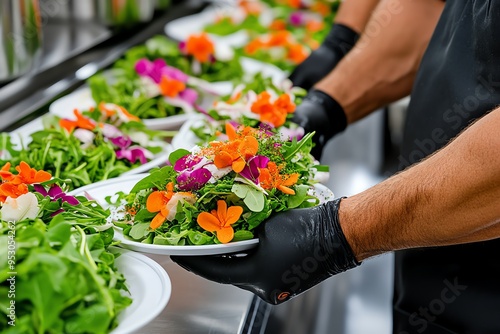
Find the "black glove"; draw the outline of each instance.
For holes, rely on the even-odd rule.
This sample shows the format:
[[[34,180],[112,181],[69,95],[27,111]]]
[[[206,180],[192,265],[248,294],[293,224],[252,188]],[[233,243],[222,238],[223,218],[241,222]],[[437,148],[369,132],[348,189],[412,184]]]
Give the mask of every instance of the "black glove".
[[[313,140],[315,145],[311,151],[312,155],[318,160],[320,160],[323,149],[327,142],[335,135],[343,131],[347,126],[347,119],[344,111],[341,105],[329,95],[319,90],[314,89],[309,92],[300,105],[298,105],[293,115],[292,121],[304,128],[305,133],[316,131]]]
[[[234,285],[252,292],[267,302],[273,304],[279,304],[316,285],[331,276],[359,265],[339,225],[338,210],[341,198],[313,208],[292,210],[278,214],[264,222],[259,234],[259,245],[246,256],[227,255],[223,256],[197,256],[187,257],[171,256],[172,260],[188,270],[207,279],[221,283]]]
[[[334,24],[329,33],[319,48],[312,52],[310,56],[299,65],[295,69],[290,76],[289,79],[293,82],[294,86],[298,86],[308,90],[315,84],[328,74],[348,52],[352,49],[360,35],[350,28],[340,24]]]

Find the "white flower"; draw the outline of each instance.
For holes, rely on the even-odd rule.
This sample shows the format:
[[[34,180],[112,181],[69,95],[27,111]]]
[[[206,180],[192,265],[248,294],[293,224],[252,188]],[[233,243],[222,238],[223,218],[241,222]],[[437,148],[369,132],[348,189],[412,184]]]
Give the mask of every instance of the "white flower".
[[[37,217],[39,210],[37,197],[32,193],[27,193],[15,198],[8,197],[0,210],[2,220],[10,222],[14,222],[21,221],[27,219],[33,219]]]
[[[79,128],[75,130],[74,129],[73,135],[82,143],[81,146],[82,149],[85,149],[92,145],[95,135],[92,131],[85,129]]]
[[[185,192],[179,192],[174,194],[167,204],[166,207],[168,211],[168,214],[166,218],[169,222],[175,219],[175,216],[177,212],[178,203],[181,202],[182,204],[185,203],[193,204],[197,201],[193,194]]]

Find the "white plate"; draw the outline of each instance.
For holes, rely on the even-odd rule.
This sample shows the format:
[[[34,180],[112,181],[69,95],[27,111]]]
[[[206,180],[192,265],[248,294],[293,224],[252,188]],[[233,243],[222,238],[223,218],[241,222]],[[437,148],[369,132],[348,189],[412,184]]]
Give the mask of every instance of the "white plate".
[[[62,118],[74,119],[73,111],[75,108],[81,110],[87,110],[92,107],[96,107],[96,104],[92,97],[90,88],[86,87],[83,87],[53,102],[49,107],[49,112]],[[144,124],[149,128],[153,130],[166,130],[177,129],[189,118],[189,114],[180,114],[175,116],[153,119],[147,119],[143,120]]]
[[[126,279],[126,285],[129,289],[132,300],[132,304],[117,316],[118,325],[110,334],[122,334],[133,333],[146,325],[157,317],[163,310],[167,304],[170,298],[172,289],[170,278],[163,268],[157,263],[145,255],[122,249],[116,249],[121,254],[115,261],[117,267]]]
[[[193,131],[190,130],[192,126],[198,127],[204,125],[203,120],[206,117],[203,115],[198,115],[190,119],[183,124],[177,133],[172,139],[171,144],[174,151],[178,149],[184,149],[189,150],[194,147],[197,143],[201,141],[201,139],[197,137]]]
[[[120,233],[120,229],[116,228],[115,239],[122,241],[118,246],[140,252],[167,255],[193,256],[200,255],[211,255],[224,254],[243,251],[256,247],[259,241],[258,239],[254,239],[229,243],[227,244],[176,246],[147,244],[134,241],[127,239]],[[103,205],[106,203],[105,196],[111,196],[121,191],[127,194],[133,188],[136,183],[148,174],[140,174],[138,175],[126,176],[103,181],[87,186],[76,189],[68,194],[75,196],[82,196],[86,193]],[[322,203],[333,199],[334,195],[329,189],[322,185],[316,184],[314,191],[314,195],[318,197]]]

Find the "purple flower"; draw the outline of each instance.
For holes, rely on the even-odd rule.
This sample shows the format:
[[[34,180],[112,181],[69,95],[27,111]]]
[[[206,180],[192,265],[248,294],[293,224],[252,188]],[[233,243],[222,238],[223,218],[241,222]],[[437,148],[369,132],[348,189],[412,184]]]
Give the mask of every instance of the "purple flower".
[[[176,181],[177,179],[177,185],[180,190],[185,191],[189,191],[198,190],[201,188],[208,182],[212,175],[208,169],[204,168],[200,168],[192,171],[186,170],[178,175]]]
[[[182,42],[179,42],[178,46],[181,53],[186,54],[187,52],[187,46],[185,41],[180,41]]]
[[[71,205],[75,205],[79,204],[79,202],[75,197],[68,195],[62,191],[62,190],[58,185],[54,185],[54,184],[49,187],[49,191],[46,190],[45,187],[39,184],[35,184],[34,187],[35,191],[43,195],[44,197],[49,196],[51,199],[51,201],[56,201],[60,199],[63,201],[61,202],[66,202],[70,204]]]
[[[170,66],[166,66],[161,69],[161,75],[165,75],[171,79],[174,79],[185,83],[187,82],[189,77],[185,73],[178,69]]]
[[[135,69],[139,76],[143,76],[150,77],[154,82],[159,83],[161,80],[162,74],[162,70],[167,66],[165,61],[162,59],[157,59],[152,62],[144,58],[137,61],[135,65]]]
[[[125,149],[129,147],[132,144],[132,140],[127,136],[118,136],[120,137],[110,138],[110,139],[113,144],[121,149]]]
[[[147,150],[143,148],[139,147],[135,147],[133,148],[120,148],[122,149],[116,151],[116,157],[119,159],[126,159],[130,161],[131,163],[135,163],[138,159],[142,165],[143,164],[147,163],[147,157],[146,157],[150,152]]]
[[[176,162],[174,166],[174,170],[178,172],[179,172],[183,171],[187,169],[191,169],[196,166],[199,162],[201,162],[202,158],[198,156],[188,154],[186,156],[179,158]]]
[[[179,93],[179,98],[185,101],[191,105],[194,105],[196,101],[198,98],[198,93],[194,90],[190,88],[186,88],[185,90]]]
[[[303,13],[297,11],[297,12],[292,13],[289,18],[290,22],[293,26],[301,26],[305,24],[305,18]]]
[[[249,159],[246,165],[242,171],[241,170],[240,175],[252,181],[256,184],[258,183],[258,178],[260,174],[259,168],[265,168],[270,160],[268,157],[259,155],[253,157]]]
[[[123,134],[116,126],[110,124],[104,123],[102,126],[101,130],[105,138],[112,138],[120,136],[124,135]]]

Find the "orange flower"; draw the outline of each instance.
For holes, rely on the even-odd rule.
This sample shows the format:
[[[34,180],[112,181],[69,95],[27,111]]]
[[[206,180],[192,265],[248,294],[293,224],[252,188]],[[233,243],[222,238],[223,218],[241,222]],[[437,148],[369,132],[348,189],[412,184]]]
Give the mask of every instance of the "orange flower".
[[[102,101],[99,105],[99,110],[106,115],[107,119],[113,116],[117,113],[115,109],[111,108],[107,108],[109,107],[103,102]],[[131,114],[123,107],[118,105],[114,105],[124,115],[130,120],[135,121],[140,121],[139,117],[136,116]]]
[[[244,48],[245,53],[250,55],[254,54],[261,49],[266,47],[266,44],[262,42],[262,40],[258,38],[257,38],[248,43]]]
[[[238,173],[244,169],[247,160],[251,157],[255,156],[258,150],[258,142],[256,138],[252,136],[245,136],[245,137],[231,141],[227,143],[217,143],[219,144],[212,143],[212,147],[216,148],[214,160],[214,163],[217,168],[222,168],[231,166],[234,171]]]
[[[260,121],[263,122],[271,124],[275,127],[279,127],[283,125],[286,121],[286,115],[287,115],[286,111],[277,108],[273,106],[272,111],[273,112],[264,113],[260,115]]]
[[[199,61],[203,63],[209,60],[210,56],[214,54],[215,48],[213,43],[210,39],[206,33],[201,33],[201,34],[189,36],[186,42],[186,51],[188,55],[191,55]]]
[[[7,183],[0,184],[0,202],[5,202],[7,198],[7,197],[16,198],[24,194],[28,193],[28,189],[27,185],[23,183],[19,184],[15,184],[11,182],[7,182]]]
[[[293,113],[295,110],[296,106],[291,100],[290,96],[287,94],[282,94],[282,95],[278,97],[278,99],[274,102],[274,106],[279,109],[282,110],[287,113]]]
[[[312,20],[306,23],[306,30],[309,32],[314,33],[320,31],[324,28],[324,22]]]
[[[273,162],[269,162],[267,168],[260,169],[260,173],[259,180],[261,186],[265,189],[271,189],[275,188],[281,191],[286,194],[293,195],[295,194],[295,191],[288,187],[294,185],[298,181],[299,173],[287,174],[282,175],[277,165]]]
[[[273,106],[271,102],[270,101],[271,96],[270,95],[267,91],[264,91],[257,96],[257,100],[252,104],[251,109],[252,112],[258,114],[263,114],[272,112]]]
[[[10,181],[14,178],[14,176],[10,171],[11,164],[12,163],[8,162],[0,169],[0,177],[3,179],[1,180]]]
[[[270,24],[269,29],[272,30],[286,30],[287,26],[286,21],[282,19],[276,19]]]
[[[62,119],[59,120],[59,125],[63,128],[67,130],[68,132],[72,132],[75,128],[80,128],[89,130],[93,130],[95,127],[95,123],[91,120],[83,116],[78,110],[79,109],[74,109],[74,111],[73,112],[77,119],[76,120]]]
[[[288,45],[291,37],[291,33],[285,30],[281,30],[274,32],[270,33],[269,38],[267,45],[271,47],[282,46]]]
[[[273,104],[270,100],[271,96],[268,92],[263,92],[257,96],[257,100],[253,103],[251,107],[251,111],[255,113],[260,115],[260,120],[271,124],[276,127],[282,126],[285,123],[287,114],[292,113],[295,109],[295,104],[290,100],[290,96],[286,94],[281,95]]]
[[[234,231],[231,225],[237,222],[243,212],[243,208],[240,206],[232,206],[228,208],[226,202],[223,200],[217,200],[217,210],[212,210],[211,213],[205,212],[200,213],[197,219],[198,225],[205,230],[211,232],[215,232],[219,241],[222,243],[228,243],[234,238]]]
[[[186,84],[181,81],[173,79],[171,79],[167,76],[163,76],[159,85],[160,90],[163,95],[169,97],[173,98],[178,96],[180,92],[181,92],[186,89]]]
[[[150,224],[150,228],[155,229],[161,226],[165,221],[168,215],[169,211],[166,206],[167,204],[174,194],[173,189],[174,186],[172,182],[169,182],[166,187],[166,191],[155,191],[151,193],[148,197],[146,202],[146,206],[147,210],[152,213],[159,212],[153,219]]]
[[[293,63],[298,64],[302,62],[308,57],[308,53],[307,53],[302,45],[298,44],[291,44],[293,45],[289,45],[288,51],[287,58],[293,62]]]
[[[17,174],[12,181],[15,184],[22,184],[20,183],[28,184],[39,183],[47,181],[51,179],[51,174],[47,172],[42,170],[38,171],[36,169],[32,168],[25,162],[21,161],[20,165],[15,168],[18,172],[18,176]]]
[[[244,0],[240,1],[240,7],[244,10],[246,14],[251,15],[258,15],[260,14],[262,10],[262,6],[260,3],[253,0]]]
[[[290,7],[297,9],[301,7],[301,0],[286,0],[285,3]]]
[[[233,104],[238,101],[241,97],[241,91],[240,91],[236,93],[231,96],[226,102],[228,104]]]
[[[311,6],[311,10],[316,12],[325,17],[329,14],[331,10],[329,6],[326,4],[321,2],[317,2]]]

